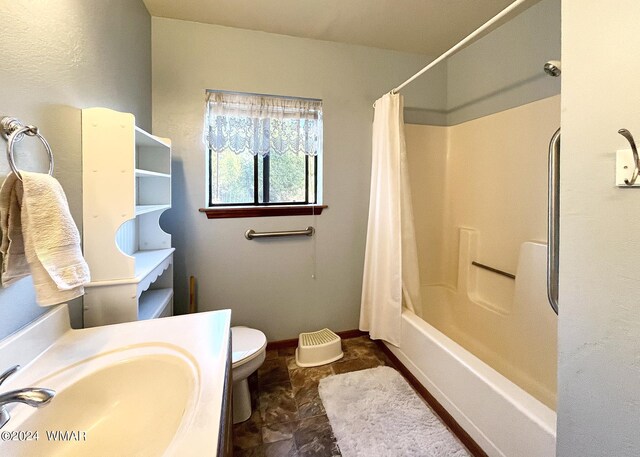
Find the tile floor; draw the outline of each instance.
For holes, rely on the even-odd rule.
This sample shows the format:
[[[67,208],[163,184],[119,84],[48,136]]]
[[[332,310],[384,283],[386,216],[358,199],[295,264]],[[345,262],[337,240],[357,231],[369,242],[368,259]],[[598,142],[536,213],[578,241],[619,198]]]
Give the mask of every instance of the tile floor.
[[[248,421],[235,425],[233,431],[234,457],[328,457],[341,456],[318,393],[319,380],[327,376],[385,365],[393,366],[391,362],[375,343],[366,336],[342,340],[344,357],[338,361],[324,366],[309,368],[300,368],[295,363],[294,348],[267,351],[266,360],[256,374],[249,378],[253,399],[256,404],[254,413]]]

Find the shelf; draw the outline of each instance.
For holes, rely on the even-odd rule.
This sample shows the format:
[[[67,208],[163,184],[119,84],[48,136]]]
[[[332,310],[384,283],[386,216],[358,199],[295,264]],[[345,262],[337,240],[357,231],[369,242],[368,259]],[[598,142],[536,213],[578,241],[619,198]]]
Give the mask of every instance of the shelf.
[[[154,319],[161,315],[163,311],[170,302],[173,295],[173,290],[170,288],[165,288],[163,289],[147,290],[140,296],[138,308],[138,319],[143,320]]]
[[[170,148],[171,146],[169,141],[156,136],[152,135],[147,132],[136,126],[135,129],[135,142],[136,146],[151,147],[161,147]]]
[[[171,208],[171,205],[166,204],[168,205],[136,205],[135,210],[135,214],[136,216],[156,211],[163,210]]]
[[[135,178],[156,177],[169,178],[172,176],[169,174],[156,172],[154,171],[139,169],[135,169]]]
[[[171,245],[171,235],[163,231],[159,222],[163,212],[171,208],[171,140],[153,135],[135,126],[135,118],[132,114],[119,112],[104,108],[88,108],[82,110],[81,123],[82,127],[83,229],[83,254],[91,270],[92,282],[86,285],[83,307],[84,325],[93,326],[170,316],[173,309],[173,249]]]
[[[135,261],[135,278],[139,281],[143,279],[174,252],[175,248],[164,249],[143,251],[138,251],[133,254]]]
[[[141,284],[145,284],[142,290],[146,291],[150,284],[154,282],[157,277],[171,264],[169,258],[175,250],[175,248],[139,251],[135,252],[132,256],[135,260],[135,269],[133,278],[116,279],[112,280],[93,281],[84,285],[86,288],[99,287],[128,284],[138,284],[139,288]],[[155,271],[156,275],[153,277],[148,277]],[[164,268],[157,268],[162,266]]]

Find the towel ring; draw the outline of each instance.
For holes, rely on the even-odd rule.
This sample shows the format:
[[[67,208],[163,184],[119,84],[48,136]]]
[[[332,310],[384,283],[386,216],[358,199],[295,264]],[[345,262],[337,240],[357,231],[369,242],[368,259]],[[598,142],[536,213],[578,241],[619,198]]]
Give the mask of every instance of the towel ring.
[[[14,144],[22,139],[25,135],[30,136],[34,136],[39,139],[45,148],[49,159],[49,167],[48,174],[53,176],[54,168],[54,160],[52,150],[48,142],[39,132],[37,126],[24,126],[14,118],[2,118],[3,135],[7,135],[7,158],[9,166],[18,179],[22,181],[22,177],[15,164],[14,157]]]

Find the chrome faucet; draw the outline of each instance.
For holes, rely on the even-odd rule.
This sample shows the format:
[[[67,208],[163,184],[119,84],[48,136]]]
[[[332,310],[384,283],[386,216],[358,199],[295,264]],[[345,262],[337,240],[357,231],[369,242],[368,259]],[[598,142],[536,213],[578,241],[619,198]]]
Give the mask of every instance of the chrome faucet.
[[[27,388],[15,390],[0,394],[0,430],[10,419],[10,415],[5,406],[14,403],[23,403],[35,408],[39,408],[48,404],[55,395],[55,391],[49,389],[39,388]],[[21,366],[17,365],[5,371],[0,377],[0,386],[9,377],[19,370]]]

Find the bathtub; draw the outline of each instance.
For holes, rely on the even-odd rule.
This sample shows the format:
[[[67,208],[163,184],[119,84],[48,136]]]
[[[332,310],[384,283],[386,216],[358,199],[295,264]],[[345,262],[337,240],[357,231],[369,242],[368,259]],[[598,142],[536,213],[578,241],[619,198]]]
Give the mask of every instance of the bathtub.
[[[557,319],[547,303],[545,275],[546,245],[533,242],[524,242],[520,248],[516,279],[513,283],[513,296],[504,303],[487,295],[486,289],[496,289],[500,284],[490,283],[483,290],[483,272],[470,265],[478,245],[477,232],[463,228],[460,232],[458,283],[455,289],[438,286],[423,286],[421,317],[405,309],[402,315],[400,347],[386,344],[390,351],[400,360],[457,422],[489,456],[520,457],[555,457],[556,429],[555,398],[556,384],[556,346]]]
[[[556,429],[556,413],[551,409],[410,311],[404,309],[402,317],[402,338],[400,348],[385,343],[391,352],[400,360],[457,422],[489,456],[522,457],[555,457]]]

